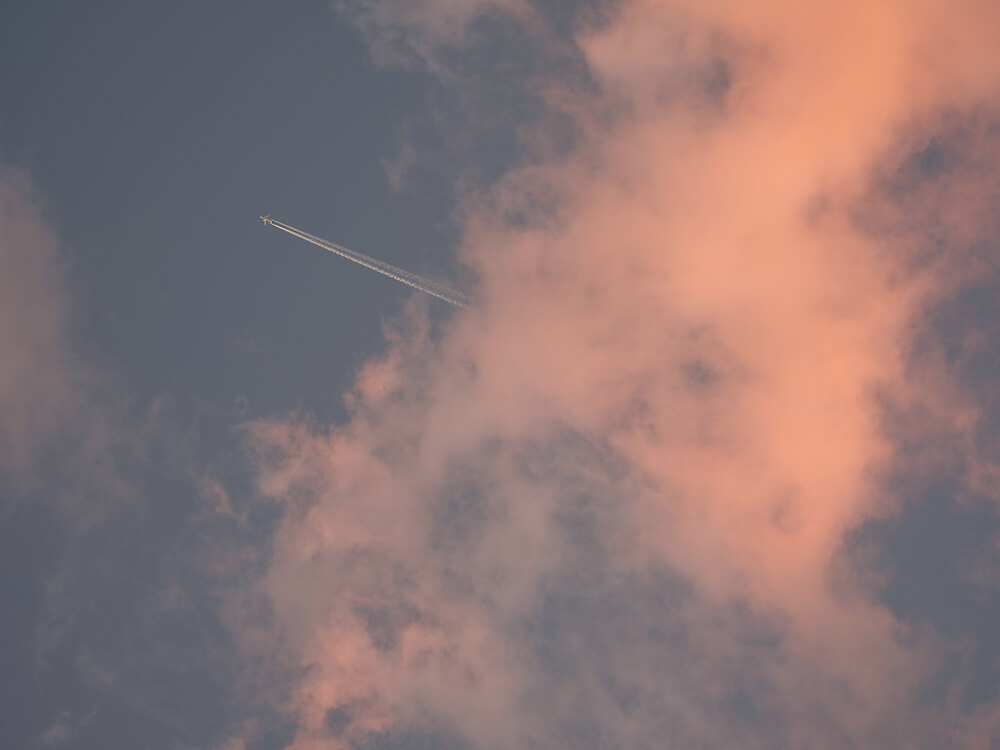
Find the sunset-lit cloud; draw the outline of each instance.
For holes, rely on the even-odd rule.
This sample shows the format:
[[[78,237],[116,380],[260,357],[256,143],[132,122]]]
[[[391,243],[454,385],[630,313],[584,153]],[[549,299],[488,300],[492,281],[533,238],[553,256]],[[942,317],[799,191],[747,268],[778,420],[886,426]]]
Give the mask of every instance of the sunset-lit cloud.
[[[294,749],[361,746],[378,738],[409,735],[476,747],[986,747],[1000,717],[995,701],[963,707],[959,676],[942,685],[940,656],[953,646],[947,635],[899,618],[878,596],[883,571],[850,539],[862,525],[898,514],[907,501],[888,481],[913,430],[955,429],[969,481],[988,487],[996,455],[981,435],[986,413],[948,360],[924,343],[929,313],[978,275],[996,272],[995,256],[981,247],[997,231],[987,197],[997,186],[995,108],[1000,59],[993,43],[1000,12],[988,3],[633,2],[583,16],[571,41],[593,84],[581,94],[549,69],[536,72],[548,108],[572,117],[577,141],[569,153],[513,169],[488,191],[463,196],[461,258],[478,279],[479,305],[434,328],[419,300],[386,328],[386,352],[365,364],[344,399],[350,418],[328,428],[301,417],[255,423],[247,440],[259,467],[257,492],[285,509],[260,585],[287,657],[300,669],[286,697],[299,722]],[[418,19],[391,14],[397,3],[365,3],[365,32],[421,41],[431,28],[459,46],[471,19],[493,5],[424,3]],[[953,161],[941,167],[919,161],[934,146]],[[906,422],[916,404],[927,419]],[[262,649],[256,627],[247,641]]]
[[[67,335],[68,316],[65,282],[53,235],[43,221],[41,204],[27,174],[0,165],[0,348],[4,362],[0,372],[0,469],[22,475],[29,470],[42,444],[64,426],[75,399],[71,371],[72,361]]]

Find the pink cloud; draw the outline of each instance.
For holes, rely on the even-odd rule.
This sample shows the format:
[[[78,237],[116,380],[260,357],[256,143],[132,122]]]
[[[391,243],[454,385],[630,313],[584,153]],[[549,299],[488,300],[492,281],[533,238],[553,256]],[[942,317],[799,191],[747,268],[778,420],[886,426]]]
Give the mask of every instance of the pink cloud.
[[[346,400],[352,417],[345,424],[321,430],[301,421],[259,423],[253,430],[262,492],[288,507],[263,584],[293,658],[306,670],[292,692],[301,723],[294,748],[347,747],[375,733],[449,728],[477,747],[663,745],[667,731],[677,747],[987,746],[997,706],[962,715],[955,700],[918,708],[915,697],[937,664],[939,637],[901,623],[874,597],[872,581],[844,556],[845,536],[865,521],[892,513],[898,501],[876,481],[894,454],[877,397],[878,390],[930,397],[906,365],[916,314],[970,267],[967,255],[947,254],[930,270],[914,262],[909,236],[862,229],[852,211],[907,129],[995,101],[1000,62],[986,30],[1000,27],[997,11],[983,3],[701,3],[634,1],[575,40],[600,91],[589,99],[552,88],[551,105],[573,113],[583,136],[569,158],[512,171],[488,193],[467,200],[462,258],[479,276],[482,305],[453,319],[436,340],[418,303],[389,331],[387,354],[364,367]],[[961,182],[931,201],[946,216],[958,211],[968,186]],[[933,396],[934,407],[954,415],[953,402]],[[892,207],[873,202],[870,210],[889,220]],[[423,5],[437,24],[454,23]]]
[[[17,473],[27,472],[41,444],[61,427],[75,400],[71,371],[71,360],[66,334],[68,318],[63,271],[56,249],[55,239],[43,222],[40,203],[26,175],[6,167],[0,167],[0,351],[4,360],[0,371],[0,468]]]

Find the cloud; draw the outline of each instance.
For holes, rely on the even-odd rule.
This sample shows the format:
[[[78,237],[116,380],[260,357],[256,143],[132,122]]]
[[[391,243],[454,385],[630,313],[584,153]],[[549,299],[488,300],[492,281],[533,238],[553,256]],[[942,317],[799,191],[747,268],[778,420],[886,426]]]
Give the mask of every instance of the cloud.
[[[27,472],[44,442],[60,429],[75,406],[72,358],[67,339],[68,311],[63,267],[57,255],[55,239],[43,222],[40,202],[26,174],[0,165],[0,349],[3,353],[3,366],[0,370],[0,469],[19,474]]]
[[[70,266],[46,214],[45,202],[26,172],[0,163],[0,349],[3,353],[3,366],[0,370],[0,479],[11,483],[4,499],[11,505],[23,497],[40,496],[70,524],[92,525],[112,506],[123,487],[123,476],[116,464],[116,458],[143,450],[132,439],[138,431],[125,424],[124,399],[110,387],[116,376],[111,366],[98,367],[78,346],[82,313],[73,303],[68,274]],[[88,489],[106,495],[100,502],[79,502]],[[147,416],[151,425],[155,417],[152,410]]]
[[[75,739],[86,729],[98,711],[95,709],[85,716],[75,716],[71,711],[61,711],[54,718],[50,726],[45,729],[37,738],[36,743],[45,747],[57,747],[62,746]]]
[[[475,23],[485,17],[502,18],[506,16],[518,16],[528,12],[529,6],[521,0],[394,0],[387,2],[380,0],[334,0],[333,7],[357,26],[368,45],[374,61],[381,66],[428,67],[437,72],[442,72],[440,54],[447,48],[460,48],[466,45]]]
[[[43,711],[56,713],[41,733],[31,716],[11,717],[8,736],[48,747],[72,745],[91,724],[97,711],[82,716],[45,703],[48,697],[85,689],[176,736],[217,736],[227,725],[236,690],[222,691],[212,680],[231,685],[237,655],[215,617],[211,588],[232,571],[202,565],[210,549],[238,547],[231,537],[243,532],[244,516],[230,505],[226,491],[206,477],[197,488],[199,475],[192,457],[195,433],[176,402],[163,396],[144,406],[131,400],[113,365],[99,359],[86,345],[84,313],[72,300],[66,248],[61,248],[44,204],[27,174],[0,164],[0,509],[12,566],[7,581],[18,583],[11,590],[7,646],[13,658],[7,678],[11,684],[24,685]],[[240,527],[231,534],[211,525]]]
[[[907,178],[911,156],[951,122],[992,122],[1000,62],[989,39],[999,12],[982,3],[788,3],[657,2],[634,0],[578,26],[574,41],[594,85],[588,93],[571,92],[555,72],[546,93],[548,107],[572,116],[580,137],[570,153],[513,169],[488,192],[465,196],[462,258],[479,276],[481,305],[434,330],[417,302],[387,330],[387,353],[365,365],[348,395],[348,422],[323,428],[302,417],[253,424],[249,442],[259,468],[258,491],[285,509],[259,589],[269,600],[270,627],[297,670],[285,704],[299,716],[294,748],[379,747],[397,736],[473,747],[767,747],[986,746],[1000,703],[965,709],[946,685],[936,702],[921,697],[936,682],[947,645],[941,632],[900,617],[879,598],[880,570],[847,542],[863,525],[899,512],[906,499],[883,480],[900,458],[901,436],[887,420],[886,393],[954,420],[961,397],[944,398],[914,357],[924,314],[994,261],[975,252],[976,242],[995,230],[973,198],[997,174],[980,159],[996,152],[996,126],[980,125],[964,166],[934,180],[927,164]],[[455,29],[455,6],[420,5],[422,15],[384,20],[396,5],[369,3],[367,20],[380,32],[424,38],[430,28]],[[961,229],[928,256],[907,206],[920,199],[926,227]],[[460,16],[464,25],[482,9],[468,4]],[[939,377],[964,393],[947,366]]]

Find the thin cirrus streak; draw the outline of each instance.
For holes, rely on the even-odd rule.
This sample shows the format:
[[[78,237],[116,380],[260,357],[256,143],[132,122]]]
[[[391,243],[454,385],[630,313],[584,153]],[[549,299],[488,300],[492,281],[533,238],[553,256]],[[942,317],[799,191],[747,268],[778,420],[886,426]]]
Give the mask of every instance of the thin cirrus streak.
[[[424,292],[463,309],[471,307],[474,301],[469,295],[408,271],[302,231],[285,223],[266,217],[261,217],[265,223],[307,241],[420,291]]]

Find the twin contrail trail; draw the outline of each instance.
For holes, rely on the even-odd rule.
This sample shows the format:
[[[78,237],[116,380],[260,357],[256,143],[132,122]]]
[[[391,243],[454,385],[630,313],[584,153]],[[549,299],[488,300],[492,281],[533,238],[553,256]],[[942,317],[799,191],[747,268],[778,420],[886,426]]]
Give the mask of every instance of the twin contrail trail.
[[[269,215],[260,217],[266,225],[270,225],[348,259],[418,290],[434,296],[460,308],[469,308],[475,302],[471,297],[462,292],[353,250],[349,249],[302,231],[296,228],[273,219]]]

